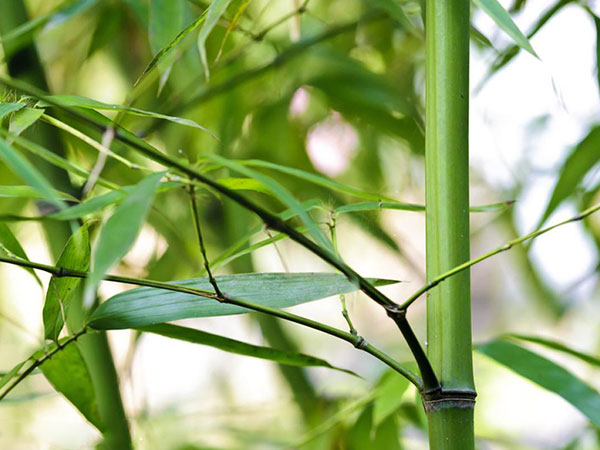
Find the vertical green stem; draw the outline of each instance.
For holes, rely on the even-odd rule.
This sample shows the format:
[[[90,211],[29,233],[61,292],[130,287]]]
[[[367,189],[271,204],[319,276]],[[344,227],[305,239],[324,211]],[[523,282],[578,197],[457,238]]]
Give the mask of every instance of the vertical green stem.
[[[426,7],[426,207],[427,267],[427,281],[469,259],[469,183],[468,158],[469,51],[469,0],[426,0]],[[427,302],[428,355],[442,386],[442,391],[424,399],[430,428],[430,449],[468,449],[474,447],[473,427],[474,387],[472,364],[470,295],[470,276],[468,271],[464,271],[431,290]]]

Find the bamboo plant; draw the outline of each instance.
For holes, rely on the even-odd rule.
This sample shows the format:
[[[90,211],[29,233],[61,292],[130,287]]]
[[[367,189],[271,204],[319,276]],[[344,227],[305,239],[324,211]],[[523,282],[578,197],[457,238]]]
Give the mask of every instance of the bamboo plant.
[[[0,17],[3,49],[8,68],[0,80],[7,92],[0,108],[0,157],[10,183],[0,187],[3,197],[37,201],[37,213],[24,215],[21,203],[7,204],[0,223],[0,262],[26,269],[46,292],[42,312],[45,343],[0,379],[0,401],[9,399],[38,370],[102,435],[104,448],[135,448],[134,416],[122,404],[118,377],[105,333],[127,328],[137,337],[150,333],[277,363],[301,412],[303,433],[280,445],[297,448],[400,448],[398,418],[404,414],[426,434],[431,449],[467,449],[476,447],[470,268],[558,227],[583,220],[600,209],[592,200],[598,188],[589,190],[577,216],[545,227],[553,211],[575,191],[572,179],[582,180],[594,155],[597,128],[575,148],[561,176],[539,227],[482,255],[471,259],[469,222],[472,213],[508,214],[512,200],[471,207],[469,200],[469,47],[473,40],[489,50],[492,43],[471,24],[472,6],[468,0],[409,2],[382,1],[361,3],[359,16],[327,25],[315,20],[327,5],[305,0],[264,25],[250,1],[217,0],[210,2],[160,1],[99,2],[78,0],[60,3],[28,21],[22,2],[11,4],[20,11]],[[317,173],[307,160],[304,138],[326,117],[336,123],[341,115],[359,129],[367,150],[358,157],[368,168],[383,166],[377,158],[378,144],[389,134],[406,144],[425,167],[425,205],[404,202],[380,189],[359,189],[356,184]],[[426,231],[426,282],[405,298],[394,298],[379,287],[398,283],[394,279],[366,277],[346,261],[337,223],[346,217],[411,264],[409,255],[387,232],[377,216],[382,211],[425,212]],[[96,29],[81,57],[88,62],[96,51],[114,55],[130,72],[130,89],[122,105],[71,94],[69,79],[58,89],[49,89],[43,70],[55,75],[65,68],[52,60],[42,67],[35,50],[35,39],[68,21],[76,34],[78,22],[94,21]],[[534,342],[598,366],[598,359],[540,337],[512,335],[477,345],[477,350],[570,402],[596,427],[600,426],[600,394],[581,379],[522,345]],[[388,370],[365,396],[343,408],[323,396],[307,375],[308,367],[358,374],[303,352],[284,324],[295,324],[345,342],[372,357]],[[286,238],[331,267],[328,273],[255,273],[250,255],[261,247],[274,246]],[[347,308],[345,295],[359,290],[397,330],[397,338],[412,356],[406,363],[369,337]],[[182,319],[245,314],[255,312],[268,346],[256,345],[172,323]],[[474,1],[514,41],[490,67],[493,75],[522,49],[537,57],[528,40],[568,2],[554,4],[527,36],[518,29],[508,12],[495,0]],[[132,276],[123,262],[144,226],[150,226],[168,242],[168,250],[151,258],[140,275]],[[292,92],[321,91],[326,107],[312,112],[318,119],[311,123],[290,117],[291,93],[283,100],[264,86],[272,84],[291,90],[281,74],[294,76]],[[40,223],[55,253],[51,264],[30,260],[12,230],[21,221]],[[424,105],[419,105],[418,58],[392,82],[376,72],[398,56],[388,43],[400,34],[403,53],[426,51]],[[287,307],[339,295],[345,329],[291,312]],[[125,36],[142,32],[148,46],[141,61],[124,63],[122,56],[135,51],[106,38],[117,30]],[[406,315],[416,302],[427,302],[427,344],[422,343]],[[346,51],[358,44],[347,36],[359,36],[380,46],[381,61]],[[99,302],[101,283],[119,283],[133,287]],[[402,398],[410,383],[420,399],[408,407]],[[25,77],[20,66],[24,52],[36,63]],[[289,25],[293,31],[282,48],[276,31]],[[264,152],[279,142],[289,143],[289,152]],[[52,276],[46,286],[39,279],[38,272]],[[366,179],[383,178],[376,167]],[[587,5],[579,5],[599,23]]]

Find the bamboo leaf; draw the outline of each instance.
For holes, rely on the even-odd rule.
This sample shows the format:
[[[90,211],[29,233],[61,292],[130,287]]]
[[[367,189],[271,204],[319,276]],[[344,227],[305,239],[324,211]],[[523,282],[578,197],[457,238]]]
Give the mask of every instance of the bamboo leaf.
[[[333,180],[295,168],[280,165],[266,161],[252,159],[252,160],[237,161],[246,166],[267,168],[296,177],[320,186],[360,198],[377,201],[396,202],[393,198],[378,194],[366,192]]]
[[[538,56],[527,38],[514,22],[509,14],[497,0],[473,0],[475,4],[476,4],[494,20],[499,27],[503,30],[514,40],[517,45],[537,58]]]
[[[0,377],[0,389],[4,387],[10,381],[17,376],[20,370],[26,363],[30,361],[29,359],[26,360],[21,362],[16,365],[9,371],[4,374],[3,375],[1,379]]]
[[[216,155],[210,155],[208,158],[230,169],[257,180],[263,184],[285,204],[297,214],[303,222],[315,240],[319,244],[325,249],[330,251],[333,256],[335,254],[330,240],[324,234],[321,230],[310,217],[306,211],[290,192],[277,182],[271,178],[246,167],[238,162],[226,159]]]
[[[6,116],[14,112],[18,111],[26,106],[25,103],[0,103],[0,121]]]
[[[514,334],[510,334],[509,337],[541,345],[546,347],[575,357],[585,362],[595,366],[600,367],[600,358],[573,349],[553,340],[537,336]]]
[[[190,294],[148,287],[140,287],[118,294],[99,305],[90,318],[90,325],[99,329],[110,329],[133,328],[187,318],[221,316],[248,313],[248,309],[234,305],[222,303]],[[216,277],[217,284],[221,290],[231,297],[249,301],[274,308],[285,308],[332,296],[356,291],[357,287],[340,274],[330,273],[252,273],[221,276]],[[174,282],[179,286],[212,291],[212,286],[207,277]],[[377,285],[392,284],[394,280],[371,280]]]
[[[163,323],[139,328],[141,331],[148,332],[171,338],[198,344],[210,346],[228,352],[272,361],[281,364],[304,367],[324,367],[344,372],[358,377],[354,372],[333,366],[326,361],[309,355],[249,344],[244,342],[209,333],[199,330]]]
[[[57,340],[64,325],[64,320],[68,314],[70,305],[73,299],[81,295],[81,288],[83,285],[83,279],[70,277],[60,277],[52,276],[49,285],[43,309],[43,313],[44,333],[45,339]],[[89,270],[90,260],[90,247],[88,225],[86,224],[81,227],[71,236],[66,244],[64,249],[58,260],[56,265],[61,268],[85,271]]]
[[[207,8],[196,20],[186,27],[171,41],[165,46],[158,51],[139,77],[134,84],[134,87],[140,84],[141,81],[145,78],[148,73],[154,69],[161,61],[164,58],[173,50],[180,41],[204,22],[208,10]]]
[[[95,299],[95,293],[98,285],[108,270],[124,256],[133,244],[144,222],[161,179],[164,173],[156,173],[145,178],[131,190],[106,223],[101,230],[93,259],[92,271],[86,281],[84,297],[84,304],[90,307]]]
[[[369,5],[383,11],[389,15],[393,19],[405,29],[413,32],[416,31],[414,27],[398,2],[394,0],[374,0],[365,2]]]
[[[210,5],[207,11],[206,18],[199,32],[197,39],[197,43],[202,63],[204,67],[206,80],[208,80],[210,76],[209,65],[207,59],[205,44],[209,35],[225,11],[231,0],[213,0]]]
[[[10,229],[4,222],[0,222],[0,243],[3,248],[18,257],[27,261],[29,260],[24,250],[17,239],[14,235]],[[33,269],[27,268],[23,268],[26,270],[33,276],[41,287],[42,283],[41,281]]]
[[[213,139],[218,140],[212,132],[205,127],[192,120],[179,117],[171,116],[159,113],[121,105],[104,103],[99,101],[76,95],[54,95],[47,97],[57,103],[64,106],[78,107],[95,110],[106,110],[122,112],[137,116],[150,118],[164,120],[180,125],[199,129],[210,134]],[[48,102],[40,101],[37,106],[47,106]]]
[[[600,143],[600,127],[594,127],[588,134],[572,151],[561,168],[558,180],[554,188],[547,206],[538,224],[538,228],[541,227],[550,216],[562,203],[574,193],[586,174],[597,164],[600,162],[600,153],[598,150]]]
[[[67,205],[56,195],[55,191],[49,183],[44,177],[33,165],[2,138],[0,138],[0,158],[18,175],[39,193],[41,197],[52,203],[61,209]]]
[[[149,14],[149,38],[152,52],[156,55],[175,38],[183,27],[184,0],[151,0]],[[161,73],[158,92],[160,92],[168,79],[172,66],[173,62],[165,59],[156,62]]]
[[[115,190],[104,194],[93,197],[78,204],[64,209],[56,213],[51,214],[49,217],[58,220],[75,220],[96,212],[106,207],[116,203],[122,200],[126,197],[127,193],[126,191],[119,191]]]
[[[600,426],[600,394],[580,379],[559,365],[531,351],[505,340],[495,340],[476,347],[478,351],[486,355],[520,375],[528,379],[541,387],[562,397],[583,413],[596,427]]]
[[[271,195],[273,195],[272,193],[263,183],[256,179],[251,178],[229,177],[223,177],[216,180],[221,184],[226,187],[233,190],[245,190],[254,191]]]
[[[91,377],[87,366],[76,343],[66,346],[55,354],[43,364],[39,367],[52,386],[80,411],[85,418],[102,432],[103,428],[101,421]],[[47,350],[40,350],[32,356],[36,359],[42,358]],[[63,338],[62,341],[69,338]]]
[[[44,113],[44,109],[30,108],[24,108],[15,113],[9,125],[9,132],[14,135],[19,135],[36,122]]]
[[[45,197],[41,195],[38,191],[30,186],[24,185],[0,185],[0,197],[5,198],[21,198],[40,199],[44,199]],[[53,189],[55,195],[59,198],[70,201],[77,202],[78,200],[77,198],[67,193],[56,190]]]
[[[392,414],[399,409],[402,402],[403,393],[409,388],[409,382],[406,378],[399,376],[396,372],[388,371],[384,375],[378,384],[378,394],[374,401],[373,410],[373,422],[375,426],[379,426],[383,422]]]

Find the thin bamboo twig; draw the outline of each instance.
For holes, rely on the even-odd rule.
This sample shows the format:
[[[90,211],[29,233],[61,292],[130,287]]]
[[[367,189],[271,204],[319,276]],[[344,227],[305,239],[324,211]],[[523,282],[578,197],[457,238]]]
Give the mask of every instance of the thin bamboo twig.
[[[222,303],[235,305],[284,319],[322,332],[346,341],[355,347],[372,355],[393,369],[406,378],[420,390],[424,388],[423,383],[419,377],[403,367],[396,361],[382,351],[367,342],[363,337],[349,333],[316,321],[281,310],[242,300],[233,298],[225,294],[221,296],[209,291],[156,281],[144,279],[112,275],[108,275],[104,277],[105,281],[150,287],[194,295],[218,301]],[[0,256],[0,262],[41,270],[57,277],[87,278],[89,272],[63,268],[5,256]]]
[[[219,297],[223,297],[223,295],[219,288],[217,283],[211,271],[205,247],[200,224],[200,220],[196,202],[195,190],[193,186],[189,186],[189,191],[192,214],[195,227],[203,260],[204,266],[211,285],[212,285],[216,295]]]
[[[435,391],[441,387],[431,365],[405,317],[405,312],[400,309],[398,305],[377,289],[364,278],[328,250],[315,243],[277,216],[235,191],[231,190],[177,159],[170,157],[107,118],[100,118],[58,103],[39,90],[22,82],[17,80],[0,77],[0,83],[10,88],[24,92],[66,112],[76,118],[95,127],[103,132],[106,128],[111,126],[115,127],[115,138],[140,153],[152,160],[170,168],[175,168],[227,197],[246,209],[259,216],[266,226],[286,234],[292,239],[343,273],[351,282],[356,284],[367,296],[384,308],[388,316],[392,317],[403,335],[416,361],[424,381],[426,390]]]
[[[76,333],[61,344],[55,343],[56,348],[51,351],[47,353],[41,358],[34,360],[33,364],[30,366],[15,379],[0,395],[0,401],[28,376],[37,368],[50,359],[50,358],[70,344],[76,341],[79,337],[89,331],[84,327],[82,330]]]
[[[405,302],[400,305],[401,309],[405,310],[422,295],[448,278],[474,265],[500,253],[510,250],[514,246],[522,243],[528,240],[533,239],[554,229],[567,224],[581,220],[600,210],[600,203],[585,210],[578,215],[548,227],[511,240],[505,244],[493,250],[478,257],[468,261],[440,275],[427,284],[422,287],[409,297]]]

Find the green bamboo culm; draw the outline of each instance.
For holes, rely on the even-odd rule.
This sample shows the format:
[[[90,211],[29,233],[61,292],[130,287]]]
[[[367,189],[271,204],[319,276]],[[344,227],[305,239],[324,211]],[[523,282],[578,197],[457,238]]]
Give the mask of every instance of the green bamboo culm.
[[[427,276],[428,282],[448,270],[469,260],[469,167],[468,162],[469,66],[469,42],[470,0],[427,0],[425,7],[426,39],[426,232]],[[450,278],[430,291],[427,301],[427,314],[428,356],[442,386],[442,390],[423,396],[428,418],[430,447],[434,450],[447,449],[474,449],[474,427],[473,418],[475,393],[472,364],[470,286],[470,276],[467,270]]]

